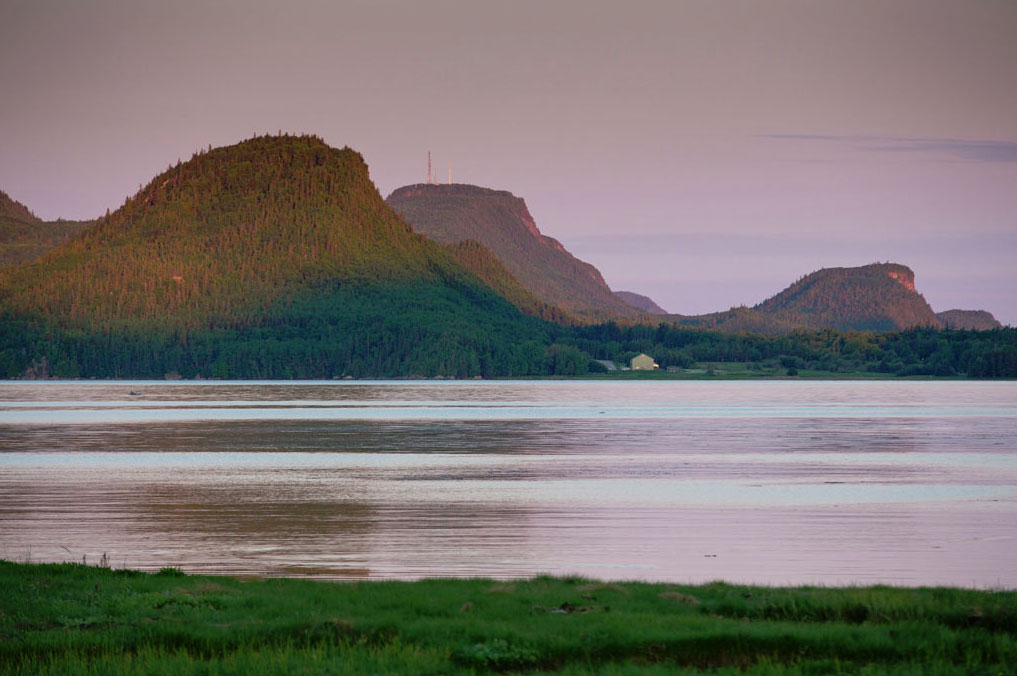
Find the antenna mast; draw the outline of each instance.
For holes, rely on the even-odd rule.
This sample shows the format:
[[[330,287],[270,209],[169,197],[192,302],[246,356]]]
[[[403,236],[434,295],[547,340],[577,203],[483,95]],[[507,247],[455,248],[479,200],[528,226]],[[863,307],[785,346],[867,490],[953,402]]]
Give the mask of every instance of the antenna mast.
[[[451,165],[449,162],[448,169],[448,184],[450,187],[452,183],[451,178]]]
[[[431,154],[428,150],[428,164],[427,179],[426,183],[431,185],[432,181],[432,173]]]

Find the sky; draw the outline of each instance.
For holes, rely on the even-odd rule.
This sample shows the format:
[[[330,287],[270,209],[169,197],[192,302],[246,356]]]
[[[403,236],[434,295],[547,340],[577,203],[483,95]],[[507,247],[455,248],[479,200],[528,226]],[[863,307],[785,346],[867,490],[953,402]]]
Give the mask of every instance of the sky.
[[[258,133],[307,132],[362,153],[382,194],[425,179],[428,151],[443,179],[451,162],[453,181],[512,191],[525,200],[540,229],[600,269],[611,288],[647,294],[670,312],[693,314],[758,303],[812,270],[890,261],[906,264],[916,272],[916,286],[935,309],[987,309],[1006,324],[1017,325],[1017,7],[1013,0],[625,0],[512,0],[327,0],[0,0],[0,188],[44,218],[91,219],[117,207],[157,173],[201,148],[235,143]]]

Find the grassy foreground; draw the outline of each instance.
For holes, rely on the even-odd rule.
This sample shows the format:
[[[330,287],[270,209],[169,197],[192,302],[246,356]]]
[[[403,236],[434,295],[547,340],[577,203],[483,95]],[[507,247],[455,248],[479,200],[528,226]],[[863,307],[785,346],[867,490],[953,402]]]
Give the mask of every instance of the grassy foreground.
[[[69,564],[22,564],[0,561],[0,674],[304,674],[335,673],[462,674],[491,672],[577,674],[761,673],[766,674],[1017,674],[1017,592],[989,592],[942,588],[760,588],[716,583],[700,586],[597,582],[584,579],[539,577],[510,583],[481,579],[337,584],[287,579],[244,581],[229,578],[186,576],[172,568],[153,574]]]

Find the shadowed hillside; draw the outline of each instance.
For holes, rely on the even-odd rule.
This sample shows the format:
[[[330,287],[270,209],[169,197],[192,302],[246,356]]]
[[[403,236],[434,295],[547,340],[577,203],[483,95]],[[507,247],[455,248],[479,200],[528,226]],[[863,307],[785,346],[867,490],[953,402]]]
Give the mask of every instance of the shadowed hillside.
[[[574,324],[579,322],[574,316],[555,306],[541,301],[521,285],[491,252],[474,240],[464,240],[456,243],[445,245],[458,262],[525,314],[562,324]]]
[[[640,317],[642,313],[613,294],[596,268],[574,257],[556,240],[540,233],[523,200],[507,192],[460,184],[446,185],[417,184],[397,189],[385,200],[418,231],[439,242],[453,244],[466,240],[474,240],[490,250],[520,284],[539,299],[590,321]]]
[[[0,267],[18,264],[34,260],[48,251],[65,243],[75,234],[92,222],[59,220],[51,222],[41,221],[24,205],[12,199],[5,193],[0,190]]]
[[[802,328],[795,323],[772,316],[744,306],[738,306],[724,311],[700,315],[685,315],[669,314],[660,318],[680,328],[691,328],[728,333],[754,333],[779,335],[786,334]]]
[[[647,296],[632,292],[626,291],[614,291],[615,296],[630,305],[644,312],[655,315],[666,315],[669,313]]]

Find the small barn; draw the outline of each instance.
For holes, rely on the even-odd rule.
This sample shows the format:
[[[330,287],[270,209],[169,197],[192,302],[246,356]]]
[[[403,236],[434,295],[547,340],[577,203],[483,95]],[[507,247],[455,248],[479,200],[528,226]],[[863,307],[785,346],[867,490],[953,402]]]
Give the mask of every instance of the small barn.
[[[660,367],[649,355],[642,353],[631,359],[630,366],[632,370],[654,370]]]

